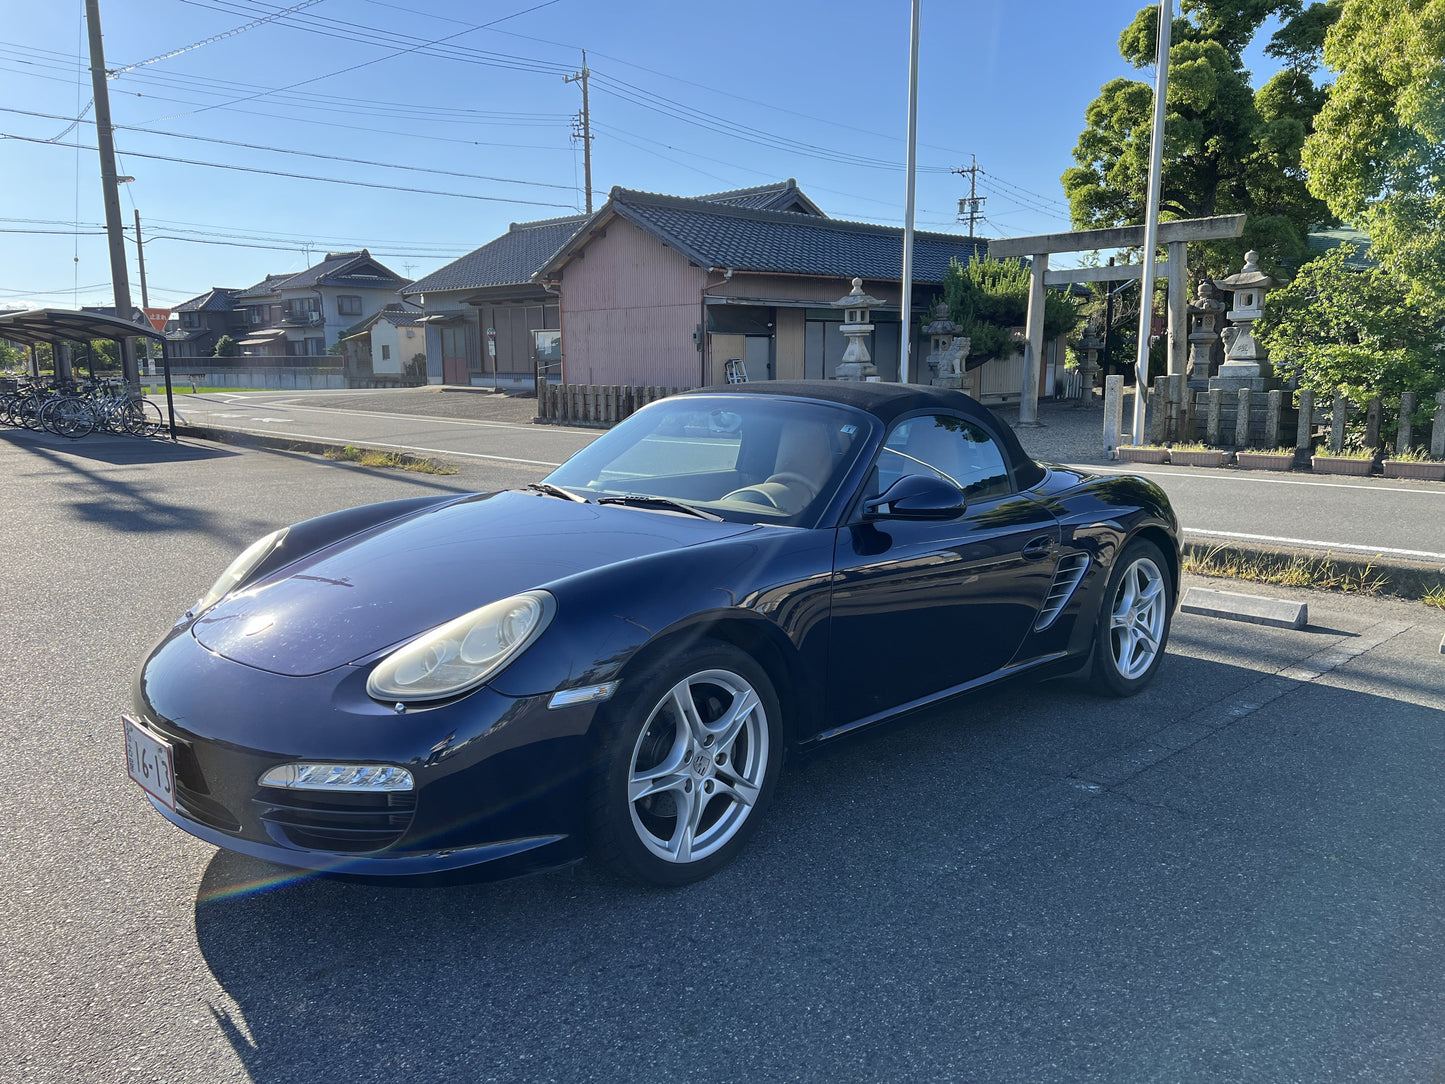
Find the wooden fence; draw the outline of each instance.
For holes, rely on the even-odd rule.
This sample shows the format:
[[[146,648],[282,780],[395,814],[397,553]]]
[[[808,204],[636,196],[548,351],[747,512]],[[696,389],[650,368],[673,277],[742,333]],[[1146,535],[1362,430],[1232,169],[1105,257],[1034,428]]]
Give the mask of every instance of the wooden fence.
[[[548,384],[541,387],[538,399],[538,420],[553,423],[595,427],[608,427],[624,419],[644,405],[689,389],[675,387],[649,386]]]

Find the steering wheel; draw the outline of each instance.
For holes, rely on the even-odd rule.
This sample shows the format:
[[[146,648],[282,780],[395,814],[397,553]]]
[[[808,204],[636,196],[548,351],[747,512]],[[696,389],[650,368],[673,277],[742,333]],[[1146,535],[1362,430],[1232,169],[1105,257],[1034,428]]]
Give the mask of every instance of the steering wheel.
[[[763,490],[752,487],[744,487],[723,495],[721,501],[736,500],[748,503],[759,505],[781,511],[780,507],[769,493]]]

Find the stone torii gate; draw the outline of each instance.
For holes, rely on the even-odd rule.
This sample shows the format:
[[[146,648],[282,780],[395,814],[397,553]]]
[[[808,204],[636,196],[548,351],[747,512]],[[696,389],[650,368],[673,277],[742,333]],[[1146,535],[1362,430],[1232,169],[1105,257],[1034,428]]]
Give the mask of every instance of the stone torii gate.
[[[1037,405],[1043,343],[1044,294],[1046,285],[1096,281],[1118,281],[1142,277],[1142,264],[1048,271],[1048,255],[1054,253],[1141,247],[1144,242],[1144,227],[1140,225],[995,240],[987,244],[990,257],[1030,257],[1032,265],[1027,321],[1027,344],[1019,421],[1022,426],[1037,426]],[[1169,371],[1172,376],[1185,374],[1187,363],[1187,309],[1189,302],[1185,280],[1187,242],[1239,237],[1246,221],[1243,214],[1161,222],[1158,227],[1158,244],[1168,247],[1168,261],[1155,261],[1155,269],[1168,274]],[[1147,395],[1147,387],[1139,387],[1135,394]]]

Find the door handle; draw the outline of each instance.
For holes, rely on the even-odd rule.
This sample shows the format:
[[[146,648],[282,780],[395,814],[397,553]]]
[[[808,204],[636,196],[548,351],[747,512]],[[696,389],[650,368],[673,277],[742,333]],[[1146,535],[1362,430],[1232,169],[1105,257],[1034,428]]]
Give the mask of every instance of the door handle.
[[[1054,544],[1052,538],[1044,535],[1031,540],[1023,546],[1022,555],[1026,560],[1039,560],[1047,557],[1053,552]]]

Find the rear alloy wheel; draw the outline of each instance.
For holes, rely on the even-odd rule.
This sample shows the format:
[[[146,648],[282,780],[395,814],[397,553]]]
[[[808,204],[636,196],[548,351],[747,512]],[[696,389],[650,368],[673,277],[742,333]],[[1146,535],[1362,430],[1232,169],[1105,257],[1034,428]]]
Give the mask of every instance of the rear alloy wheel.
[[[1164,655],[1173,608],[1173,590],[1166,561],[1156,546],[1139,538],[1126,547],[1109,578],[1096,629],[1092,683],[1099,692],[1121,697],[1135,695],[1151,680]]]
[[[608,716],[614,721],[594,795],[594,851],[617,872],[655,884],[678,885],[702,879],[729,861],[753,831],[774,787],[783,756],[778,701],[766,673],[752,659],[728,645],[707,643],[665,660],[661,665],[628,681]]]

